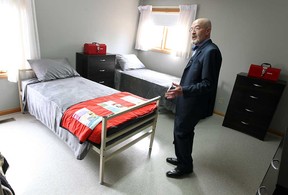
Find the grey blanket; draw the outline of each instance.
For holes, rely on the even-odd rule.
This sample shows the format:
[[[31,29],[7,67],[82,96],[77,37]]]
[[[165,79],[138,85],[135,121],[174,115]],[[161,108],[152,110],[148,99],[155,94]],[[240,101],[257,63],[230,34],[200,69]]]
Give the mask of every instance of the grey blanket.
[[[180,78],[145,68],[141,69],[124,71],[116,69],[115,76],[115,87],[121,91],[127,91],[145,98],[152,98],[156,96],[161,96],[160,102],[159,106],[168,110],[175,112],[175,103],[173,100],[169,100],[165,99],[164,95],[168,88],[171,86],[172,82],[180,83]]]
[[[36,82],[30,79],[30,83],[24,82],[26,86],[22,85],[24,93],[23,97],[25,100],[27,105],[27,109],[30,114],[34,116],[50,129],[69,146],[74,153],[77,159],[83,159],[92,146],[89,142],[85,142],[80,144],[78,139],[68,131],[60,127],[61,118],[65,110],[71,106],[77,103],[91,99],[103,96],[110,95],[119,91],[105,86],[81,77],[71,77],[73,78],[59,79],[51,81],[41,82]]]

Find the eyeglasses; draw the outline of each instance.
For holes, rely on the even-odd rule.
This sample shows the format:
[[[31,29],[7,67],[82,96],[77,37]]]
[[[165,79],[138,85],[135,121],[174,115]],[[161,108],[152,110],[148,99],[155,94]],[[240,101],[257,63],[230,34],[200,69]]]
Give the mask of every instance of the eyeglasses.
[[[194,27],[190,27],[189,32],[196,31],[200,30],[202,28],[199,26],[195,26],[197,27],[192,28]]]

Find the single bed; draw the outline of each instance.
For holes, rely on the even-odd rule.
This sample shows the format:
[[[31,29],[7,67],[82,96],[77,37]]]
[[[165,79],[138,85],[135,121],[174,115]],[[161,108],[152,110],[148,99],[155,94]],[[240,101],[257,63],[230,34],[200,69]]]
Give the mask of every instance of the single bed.
[[[126,55],[120,54],[122,55],[117,55],[117,64],[115,72],[115,88],[121,91],[127,91],[145,98],[151,98],[157,96],[161,97],[159,105],[160,107],[171,111],[175,113],[175,104],[174,100],[169,100],[165,99],[164,95],[173,82],[180,83],[180,78],[178,77],[156,71],[146,68],[144,64],[138,59],[136,55],[132,54],[124,54]]]
[[[143,101],[132,104],[119,111],[102,116],[97,128],[100,124],[100,142],[96,143],[87,138],[87,139],[80,141],[80,139],[74,135],[63,125],[64,115],[68,110],[74,106],[97,98],[110,96],[122,93],[117,90],[97,83],[81,77],[70,65],[66,59],[40,59],[38,60],[29,60],[32,69],[24,70],[19,70],[19,95],[21,98],[22,112],[28,112],[35,117],[51,130],[70,147],[77,159],[83,159],[91,148],[100,155],[100,183],[103,183],[105,163],[116,154],[126,149],[135,143],[148,136],[150,136],[149,152],[151,152],[156,126],[158,114],[158,104],[160,97],[156,97],[149,100],[139,98]],[[155,103],[155,108],[150,112],[129,120],[108,128],[111,121],[121,116],[138,110],[151,105]],[[68,120],[67,124],[71,124]]]

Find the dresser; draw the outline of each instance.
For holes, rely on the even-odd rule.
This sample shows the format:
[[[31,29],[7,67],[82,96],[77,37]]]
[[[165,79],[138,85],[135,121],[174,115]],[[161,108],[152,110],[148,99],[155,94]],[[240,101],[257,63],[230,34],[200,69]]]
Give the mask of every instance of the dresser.
[[[280,143],[278,148],[276,152],[264,177],[256,193],[258,195],[287,195],[288,193],[288,144],[288,140],[287,129],[284,137]]]
[[[237,130],[255,137],[261,140],[264,140],[267,131],[284,89],[286,85],[286,82],[281,80],[276,81],[272,81],[255,78],[248,77],[246,73],[238,73],[236,79],[231,96],[227,109],[223,123],[223,126],[231,128]]]
[[[100,55],[88,55],[83,53],[77,52],[76,55],[76,69],[79,74],[83,77],[88,79],[102,84],[110,87],[114,88],[114,77],[116,61],[116,55],[112,54]]]

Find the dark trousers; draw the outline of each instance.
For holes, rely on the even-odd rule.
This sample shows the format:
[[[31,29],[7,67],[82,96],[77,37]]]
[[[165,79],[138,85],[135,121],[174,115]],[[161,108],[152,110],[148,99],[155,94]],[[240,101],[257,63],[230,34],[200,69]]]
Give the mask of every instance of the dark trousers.
[[[184,120],[176,116],[175,118],[174,127],[174,140],[175,154],[177,158],[178,162],[177,168],[183,171],[193,171],[193,163],[192,152],[194,136],[194,129],[197,124],[200,120],[200,118],[196,117]]]

